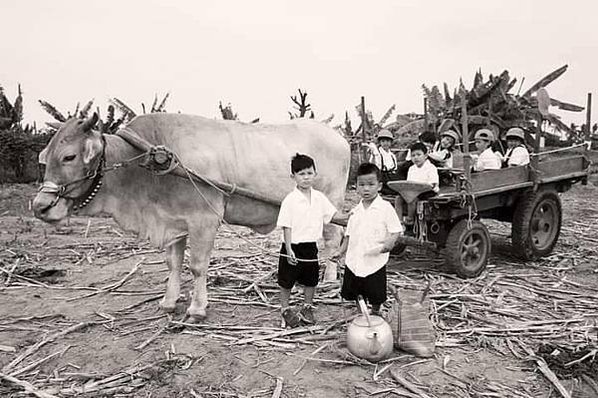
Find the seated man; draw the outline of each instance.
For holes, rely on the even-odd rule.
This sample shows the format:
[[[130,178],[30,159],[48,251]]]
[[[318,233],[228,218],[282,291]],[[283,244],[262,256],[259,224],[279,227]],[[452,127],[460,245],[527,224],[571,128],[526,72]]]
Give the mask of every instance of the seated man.
[[[493,170],[500,169],[502,165],[502,160],[492,149],[491,145],[494,140],[494,135],[491,130],[483,128],[477,131],[475,135],[475,143],[476,147],[479,152],[479,155],[472,155],[472,159],[474,162],[472,166],[473,171],[479,172],[486,170]]]
[[[435,195],[439,190],[439,177],[437,169],[428,159],[428,147],[424,144],[420,142],[416,142],[410,147],[411,157],[413,164],[408,171],[407,181],[430,185],[430,191],[421,193],[417,199],[425,199]],[[415,212],[417,201],[407,204],[407,217],[404,218],[404,222],[407,233],[413,230]],[[403,209],[406,201],[399,195],[395,199],[395,207],[400,219],[403,215]]]
[[[525,144],[525,137],[524,132],[521,128],[516,127],[508,129],[506,135],[508,150],[502,158],[503,163],[503,167],[509,167],[526,165],[530,163],[530,156]]]

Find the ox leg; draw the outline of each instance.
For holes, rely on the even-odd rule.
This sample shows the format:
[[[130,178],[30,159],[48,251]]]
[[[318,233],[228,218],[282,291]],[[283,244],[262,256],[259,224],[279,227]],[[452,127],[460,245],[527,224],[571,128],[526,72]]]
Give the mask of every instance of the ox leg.
[[[163,298],[160,302],[161,309],[166,312],[174,312],[180,293],[181,271],[187,239],[184,237],[177,240],[166,247],[166,260],[169,270],[169,275],[165,294]]]
[[[207,283],[207,274],[210,257],[218,227],[218,221],[211,224],[206,224],[194,231],[190,236],[190,261],[189,266],[194,277],[193,286],[194,284],[190,305],[187,311],[189,318],[189,322],[193,322],[206,316],[206,308],[208,304]]]
[[[340,247],[343,236],[344,229],[338,225],[328,224],[324,226],[323,236],[325,247],[321,257],[326,259],[325,263],[324,282],[333,281],[337,280],[338,267],[337,263],[328,259],[331,254]]]

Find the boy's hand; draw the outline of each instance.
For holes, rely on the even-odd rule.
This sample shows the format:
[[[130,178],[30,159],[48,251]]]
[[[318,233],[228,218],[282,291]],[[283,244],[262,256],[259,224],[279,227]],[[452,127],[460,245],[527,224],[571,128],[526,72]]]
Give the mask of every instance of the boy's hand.
[[[287,260],[289,264],[293,265],[297,265],[298,261],[293,250],[289,248],[288,250],[287,248]]]
[[[332,261],[339,262],[341,258],[343,255],[343,253],[339,251],[336,251],[331,254],[330,259]]]

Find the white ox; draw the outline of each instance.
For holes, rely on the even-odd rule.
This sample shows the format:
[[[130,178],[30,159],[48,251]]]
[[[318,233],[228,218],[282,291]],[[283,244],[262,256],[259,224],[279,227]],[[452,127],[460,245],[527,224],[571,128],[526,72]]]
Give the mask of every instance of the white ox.
[[[103,157],[107,166],[133,158],[142,153],[117,135],[102,135],[94,129],[97,119],[96,115],[85,121],[72,118],[64,123],[40,155],[40,160],[46,163],[44,183],[33,204],[35,216],[47,222],[56,222],[70,216],[78,206],[80,215],[110,214],[122,228],[139,233],[139,238],[149,238],[153,244],[166,248],[166,260],[170,271],[165,295],[159,305],[166,311],[173,311],[180,292],[180,270],[188,238],[190,249],[190,268],[194,277],[192,297],[187,313],[193,319],[205,317],[208,300],[206,283],[209,260],[215,237],[222,219],[231,224],[247,226],[261,233],[271,232],[274,228],[279,209],[278,205],[235,194],[228,196],[207,184],[198,183],[199,194],[188,180],[171,175],[158,176],[136,165],[120,168],[93,178],[94,171],[101,167]],[[223,121],[188,115],[160,113],[138,116],[126,126],[152,144],[166,146],[179,156],[187,167],[213,180],[236,185],[279,202],[294,187],[290,176],[290,159],[297,152],[308,154],[315,159],[318,175],[315,187],[324,192],[339,209],[342,205],[349,170],[350,150],[347,141],[330,127],[314,121],[302,119],[279,125],[249,124],[233,121]]]

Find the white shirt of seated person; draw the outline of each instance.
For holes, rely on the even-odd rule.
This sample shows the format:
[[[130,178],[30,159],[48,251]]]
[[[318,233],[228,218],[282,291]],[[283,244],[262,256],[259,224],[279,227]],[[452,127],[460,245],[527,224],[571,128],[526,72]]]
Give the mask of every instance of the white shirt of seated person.
[[[442,146],[441,141],[437,141],[434,145],[432,149],[429,153],[429,158],[441,164],[441,167],[449,168],[453,168],[453,158],[452,154],[450,150]]]
[[[502,161],[497,154],[493,151],[491,147],[489,147],[484,150],[481,153],[477,158],[475,163],[473,167],[474,171],[495,170],[502,168]]]
[[[429,184],[432,185],[434,193],[439,191],[439,175],[437,169],[427,158],[422,165],[418,167],[415,163],[408,169],[407,181]]]
[[[513,148],[509,148],[503,158],[503,160],[507,162],[507,166],[511,167],[516,166],[521,166],[526,165],[530,163],[530,157],[528,152],[524,145],[519,145]]]

